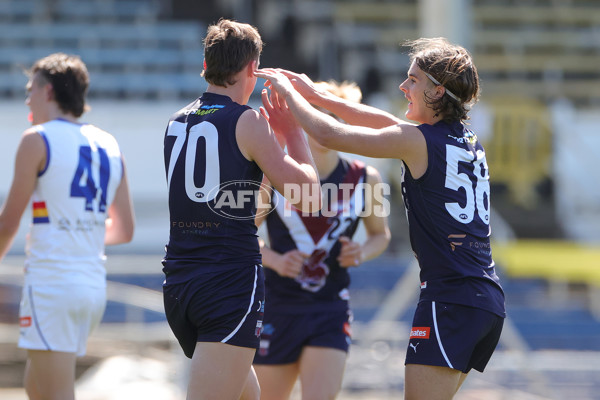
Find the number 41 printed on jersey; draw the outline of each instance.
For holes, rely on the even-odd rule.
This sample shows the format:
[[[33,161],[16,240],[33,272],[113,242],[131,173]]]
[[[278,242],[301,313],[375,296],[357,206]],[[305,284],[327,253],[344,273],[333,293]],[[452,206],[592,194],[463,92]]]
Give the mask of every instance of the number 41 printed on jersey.
[[[110,174],[110,165],[106,150],[103,148],[96,146],[93,152],[91,146],[80,146],[79,151],[79,159],[77,168],[71,183],[70,197],[81,197],[85,199],[85,210],[94,212],[94,201],[98,198],[97,212],[106,213],[107,197],[107,191]],[[99,163],[94,161],[93,155],[99,158]]]

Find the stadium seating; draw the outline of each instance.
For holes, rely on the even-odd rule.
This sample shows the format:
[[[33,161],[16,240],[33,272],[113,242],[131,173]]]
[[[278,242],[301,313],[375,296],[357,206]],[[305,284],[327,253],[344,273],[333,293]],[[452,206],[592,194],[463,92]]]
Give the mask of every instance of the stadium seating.
[[[520,2],[508,0],[489,1],[485,0],[473,0],[472,46],[471,50],[479,69],[484,88],[483,96],[509,95],[534,97],[545,102],[563,96],[579,104],[587,105],[600,100],[600,32],[597,28],[600,23],[600,2],[577,0],[565,2],[536,1]],[[356,66],[345,62],[340,63],[342,79],[349,79],[358,70],[364,72],[374,61],[389,78],[399,81],[406,73],[405,59],[398,55],[398,45],[408,39],[420,37],[418,18],[419,12],[417,0],[389,1],[359,1],[337,0],[334,8],[337,36],[341,44],[341,57],[362,65]],[[357,54],[356,44],[363,46],[363,51]]]
[[[4,49],[0,56],[0,95],[7,97],[22,96],[27,79],[22,72],[36,59],[57,51],[80,55],[88,67],[91,76],[90,97],[127,98],[192,97],[205,88],[205,83],[201,76],[203,54],[201,41],[206,28],[201,22],[164,21],[159,19],[159,2],[152,0],[102,1],[93,0],[77,1],[57,0],[52,7],[46,2],[35,0],[8,0],[0,3],[0,45]]]
[[[545,102],[564,96],[578,104],[587,105],[600,101],[600,32],[597,28],[600,23],[600,3],[586,0],[554,1],[473,0],[472,52],[479,67],[484,89],[483,96],[529,96]],[[57,47],[75,53],[85,53],[94,75],[105,73],[105,65],[98,66],[90,49],[130,48],[140,52],[139,60],[124,56],[120,70],[137,71],[142,63],[146,72],[169,73],[176,71],[198,69],[197,58],[188,61],[183,54],[171,54],[171,60],[165,60],[166,50],[186,49],[185,54],[201,53],[200,40],[207,22],[167,22],[170,2],[155,0],[53,0],[5,0],[0,3],[0,44],[9,49],[0,61],[0,95],[11,97],[21,93],[22,86],[13,63],[29,62],[43,51]],[[359,80],[375,64],[382,72],[385,89],[391,97],[398,95],[392,92],[404,76],[407,68],[407,57],[397,47],[402,41],[419,37],[419,6],[417,0],[331,0],[322,2],[312,2],[300,12],[291,5],[265,1],[265,6],[287,12],[302,20],[301,29],[304,40],[299,43],[297,51],[305,58],[321,58],[320,67],[338,74],[338,79]],[[323,33],[334,36],[335,44],[331,51],[325,51],[316,44]],[[113,57],[107,52],[96,57],[115,67],[122,52]],[[105,90],[102,95],[119,97],[129,93],[126,81],[121,90]],[[148,96],[156,95],[150,87],[145,91]],[[177,64],[165,71],[165,63]],[[147,57],[154,49],[158,57]],[[187,89],[175,87],[175,91],[181,93]],[[332,54],[339,55],[339,61],[333,60]],[[20,53],[12,50],[22,48]]]

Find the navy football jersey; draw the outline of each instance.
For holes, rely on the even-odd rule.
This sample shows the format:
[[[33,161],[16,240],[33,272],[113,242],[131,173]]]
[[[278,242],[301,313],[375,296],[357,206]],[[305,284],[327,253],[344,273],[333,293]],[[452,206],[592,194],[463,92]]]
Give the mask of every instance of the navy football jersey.
[[[432,125],[425,124],[418,126],[427,141],[428,167],[424,175],[414,180],[407,166],[403,162],[402,179],[402,192],[408,219],[411,245],[420,265],[421,299],[467,305],[505,316],[504,295],[495,271],[490,244],[490,194],[489,173],[484,150],[474,134],[459,122],[451,124],[442,121]]]
[[[185,280],[195,273],[245,267],[262,263],[254,218],[256,211],[255,197],[262,180],[262,172],[256,163],[248,161],[239,150],[235,133],[239,117],[250,107],[233,102],[229,97],[205,92],[201,97],[174,114],[170,119],[164,139],[164,157],[167,180],[170,217],[170,235],[163,264],[168,283]]]
[[[275,210],[269,214],[266,220],[271,249],[282,254],[297,249],[311,256],[304,263],[301,274],[294,279],[281,276],[269,268],[265,268],[266,301],[269,311],[277,312],[298,313],[317,311],[347,310],[348,306],[350,277],[347,268],[340,267],[337,258],[341,249],[340,236],[352,237],[357,228],[360,216],[365,208],[364,184],[366,177],[366,166],[361,162],[341,159],[331,175],[320,182],[325,201],[322,210],[313,214],[304,213],[292,207],[275,189],[272,203]]]

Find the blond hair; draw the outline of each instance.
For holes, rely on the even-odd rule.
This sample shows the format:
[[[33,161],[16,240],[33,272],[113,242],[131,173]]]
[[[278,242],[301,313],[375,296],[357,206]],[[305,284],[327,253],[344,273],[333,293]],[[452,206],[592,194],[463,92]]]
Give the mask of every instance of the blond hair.
[[[362,92],[360,88],[356,83],[348,81],[344,81],[340,83],[332,79],[326,82],[324,81],[315,82],[316,89],[325,90],[339,97],[353,102],[360,103],[362,99]]]

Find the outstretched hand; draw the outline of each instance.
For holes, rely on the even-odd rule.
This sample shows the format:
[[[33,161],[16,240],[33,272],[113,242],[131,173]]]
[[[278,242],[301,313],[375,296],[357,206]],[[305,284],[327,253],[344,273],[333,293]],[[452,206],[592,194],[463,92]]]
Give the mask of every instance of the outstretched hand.
[[[265,86],[270,88],[276,91],[285,98],[293,89],[302,95],[306,99],[310,102],[316,97],[315,94],[318,90],[311,79],[305,74],[299,74],[288,70],[276,68],[264,68],[256,71],[255,75],[266,80]]]
[[[283,149],[285,146],[287,137],[296,131],[300,131],[302,129],[289,109],[285,101],[275,90],[271,90],[270,95],[266,89],[262,89],[261,96],[263,105],[260,109],[260,113],[266,118],[275,133],[279,143]]]
[[[265,86],[270,88],[272,91],[276,91],[280,97],[281,97],[285,100],[288,94],[295,90],[292,84],[288,78],[283,74],[281,69],[267,68],[259,69],[254,72],[257,77],[262,78],[266,80]]]
[[[289,79],[293,86],[295,90],[299,92],[302,96],[310,102],[318,90],[311,79],[305,74],[299,74],[291,71],[280,69],[282,70],[278,70]]]

